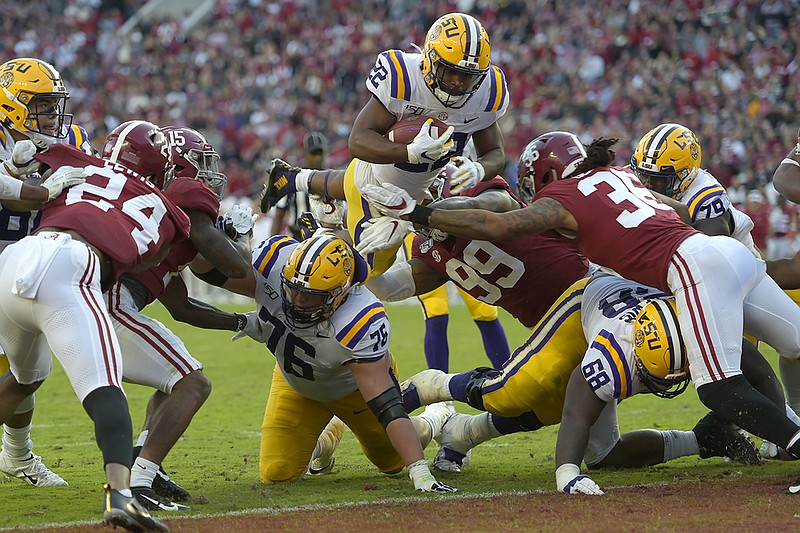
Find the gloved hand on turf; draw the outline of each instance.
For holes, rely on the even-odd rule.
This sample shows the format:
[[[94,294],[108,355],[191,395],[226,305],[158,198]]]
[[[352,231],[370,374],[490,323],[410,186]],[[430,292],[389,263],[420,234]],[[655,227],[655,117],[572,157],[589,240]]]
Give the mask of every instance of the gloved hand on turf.
[[[384,183],[380,186],[372,184],[365,184],[361,191],[363,198],[378,211],[382,214],[394,218],[399,218],[403,215],[410,213],[416,206],[416,201],[411,197],[407,191],[391,183]]]
[[[481,164],[473,161],[463,156],[456,156],[451,159],[451,162],[446,165],[445,171],[448,178],[451,195],[458,195],[465,191],[474,187],[485,177],[485,170]]]
[[[262,324],[258,317],[258,311],[252,311],[244,314],[236,314],[240,317],[244,317],[245,322],[244,327],[233,336],[230,340],[235,341],[246,336],[250,337],[254,340],[261,343],[265,342],[268,337],[262,330]]]
[[[52,200],[60,195],[64,188],[80,184],[85,182],[87,176],[84,169],[68,166],[62,166],[57,169],[39,185],[48,190],[48,201]]]
[[[413,482],[416,490],[422,492],[447,493],[457,492],[457,489],[436,480],[430,471],[426,460],[422,459],[408,466],[409,476]]]
[[[399,220],[386,216],[371,219],[361,224],[363,231],[357,244],[356,249],[361,256],[365,257],[369,254],[392,248],[402,243],[405,236],[411,231],[413,226],[410,222]]]
[[[556,471],[556,480],[558,490],[568,494],[604,495],[604,493],[599,486],[589,477],[580,473],[580,468],[576,465],[567,463],[560,466]]]
[[[40,162],[32,158],[36,153],[36,147],[32,141],[26,139],[16,143],[13,149],[10,159],[4,161],[3,165],[7,173],[12,177],[19,179],[27,175],[36,173],[40,167]]]
[[[451,151],[454,145],[452,138],[454,128],[451,126],[437,138],[430,136],[430,130],[433,119],[428,119],[423,125],[411,143],[407,145],[408,162],[416,164],[423,163],[432,163],[438,160]]]

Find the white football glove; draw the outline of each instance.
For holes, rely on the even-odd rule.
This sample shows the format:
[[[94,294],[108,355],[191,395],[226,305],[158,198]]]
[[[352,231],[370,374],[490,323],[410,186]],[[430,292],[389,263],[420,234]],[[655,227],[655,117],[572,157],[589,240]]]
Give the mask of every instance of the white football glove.
[[[251,232],[258,217],[258,215],[253,214],[252,208],[243,204],[236,204],[224,216],[218,217],[215,226],[224,231],[232,240],[236,241]]]
[[[235,341],[246,336],[248,336],[260,343],[266,342],[268,336],[263,333],[261,322],[258,317],[258,311],[252,311],[244,314],[246,321],[244,328],[233,336],[230,340]]]
[[[372,184],[365,184],[361,190],[362,197],[372,206],[376,208],[381,214],[395,218],[399,218],[403,215],[410,213],[416,206],[416,201],[411,197],[407,191],[391,183],[384,183],[380,186]]]
[[[12,154],[10,159],[4,161],[3,164],[8,174],[13,177],[18,179],[26,175],[36,173],[40,167],[40,162],[32,158],[36,153],[36,147],[32,141],[28,140],[23,140],[16,143],[13,149]]]
[[[558,490],[568,494],[604,495],[604,493],[599,486],[589,477],[580,473],[580,468],[576,465],[567,463],[560,466],[556,471],[556,480]]]
[[[370,254],[391,248],[401,244],[406,234],[412,231],[413,226],[411,222],[399,220],[387,216],[383,216],[369,220],[361,224],[363,231],[356,246],[357,251],[363,258]]]
[[[452,138],[454,129],[451,125],[438,139],[430,136],[430,128],[433,120],[429,119],[423,125],[411,143],[407,145],[408,161],[415,164],[424,163],[432,163],[443,157],[452,150],[454,144]]]
[[[80,184],[85,182],[87,176],[84,169],[68,166],[62,166],[57,169],[47,178],[43,181],[40,185],[48,190],[48,201],[51,201],[61,194],[64,188]]]
[[[422,492],[445,493],[452,493],[457,492],[457,489],[446,484],[436,480],[430,471],[426,460],[422,459],[409,466],[409,476],[413,482],[416,490]]]
[[[455,156],[447,166],[446,173],[449,178],[450,194],[457,195],[477,185],[485,177],[485,170],[481,164],[473,161],[463,156]]]

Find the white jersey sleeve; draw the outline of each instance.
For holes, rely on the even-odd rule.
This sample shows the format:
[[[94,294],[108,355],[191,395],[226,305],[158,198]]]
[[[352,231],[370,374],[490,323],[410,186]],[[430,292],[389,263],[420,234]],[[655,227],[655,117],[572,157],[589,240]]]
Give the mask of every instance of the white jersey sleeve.
[[[346,363],[358,361],[371,361],[379,359],[387,354],[391,334],[391,330],[384,306],[368,289],[362,286],[356,286],[351,290],[347,300],[334,314],[332,322],[335,329],[337,341],[353,355]]]
[[[700,220],[718,218],[730,209],[734,226],[730,236],[745,244],[757,257],[761,257],[750,234],[755,225],[751,218],[746,214],[734,207],[726,191],[714,176],[702,168],[686,190],[679,196],[678,200],[687,206],[692,224]]]

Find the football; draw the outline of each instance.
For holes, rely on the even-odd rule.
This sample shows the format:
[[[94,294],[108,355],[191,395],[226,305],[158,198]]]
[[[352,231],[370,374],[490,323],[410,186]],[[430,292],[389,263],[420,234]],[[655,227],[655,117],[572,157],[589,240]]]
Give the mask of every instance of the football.
[[[430,118],[433,120],[430,130],[430,135],[436,139],[443,134],[448,127],[445,123],[433,117],[417,116],[412,116],[403,118],[396,122],[385,135],[390,141],[402,144],[407,144],[411,143],[418,133],[423,124]]]

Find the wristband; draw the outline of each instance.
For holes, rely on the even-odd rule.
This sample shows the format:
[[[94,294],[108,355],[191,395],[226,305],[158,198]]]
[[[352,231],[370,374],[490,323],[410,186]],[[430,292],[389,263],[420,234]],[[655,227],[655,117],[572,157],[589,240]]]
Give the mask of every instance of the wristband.
[[[328,183],[329,177],[331,173],[331,170],[326,171],[326,172],[324,176],[323,185],[324,197],[328,198],[329,197],[328,192]]]
[[[780,164],[788,164],[796,166],[796,167],[800,168],[800,163],[790,158],[784,158],[781,162]]]
[[[581,474],[580,467],[574,464],[566,463],[557,468],[556,473],[557,490],[563,491],[568,484],[576,477]]]
[[[234,313],[235,316],[237,320],[236,329],[234,330],[238,332],[241,331],[245,328],[247,321],[247,319],[245,315],[238,313]]]
[[[409,214],[409,220],[414,223],[424,226],[430,226],[430,220],[433,210],[433,209],[424,206],[416,205],[413,210]]]

